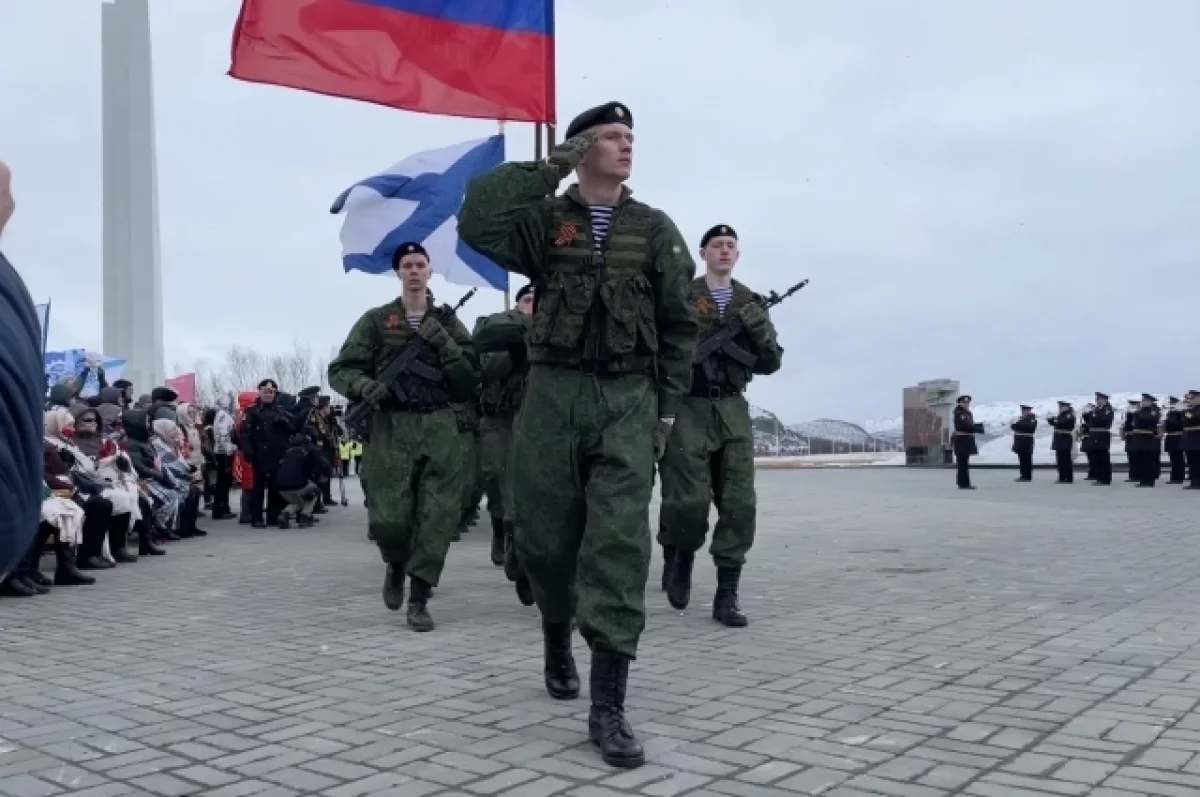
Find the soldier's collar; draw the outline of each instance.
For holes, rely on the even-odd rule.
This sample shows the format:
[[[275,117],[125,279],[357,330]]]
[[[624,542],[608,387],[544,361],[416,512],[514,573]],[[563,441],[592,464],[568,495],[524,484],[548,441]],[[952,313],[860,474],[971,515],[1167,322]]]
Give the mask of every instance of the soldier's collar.
[[[565,196],[577,204],[584,207],[588,207],[588,204],[582,198],[579,190],[578,183],[574,183],[566,189]],[[621,190],[620,197],[617,204],[619,206],[625,203],[632,196],[632,189],[625,185],[621,185]]]

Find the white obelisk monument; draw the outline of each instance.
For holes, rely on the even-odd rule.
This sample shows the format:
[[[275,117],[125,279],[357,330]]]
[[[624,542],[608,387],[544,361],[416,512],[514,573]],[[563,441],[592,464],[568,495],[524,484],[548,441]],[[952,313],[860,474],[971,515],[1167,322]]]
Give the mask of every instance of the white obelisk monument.
[[[127,360],[123,377],[132,381],[137,394],[147,393],[165,380],[163,329],[152,64],[148,0],[115,0],[102,3],[103,235],[103,335],[104,355]]]

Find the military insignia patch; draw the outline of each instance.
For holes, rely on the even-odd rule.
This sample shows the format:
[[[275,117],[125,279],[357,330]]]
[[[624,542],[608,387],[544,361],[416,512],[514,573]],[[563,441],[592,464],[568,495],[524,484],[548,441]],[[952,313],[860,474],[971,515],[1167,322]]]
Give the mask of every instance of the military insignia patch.
[[[615,115],[619,118],[623,118],[625,115],[624,109],[620,106],[615,106],[614,111]]]
[[[565,222],[560,227],[554,241],[555,245],[561,247],[566,246],[572,242],[577,232],[577,227],[573,223]]]
[[[391,330],[401,328],[403,323],[399,314],[390,314],[385,321],[385,329]]]
[[[702,315],[708,315],[713,307],[707,296],[700,296],[696,303],[697,312]]]

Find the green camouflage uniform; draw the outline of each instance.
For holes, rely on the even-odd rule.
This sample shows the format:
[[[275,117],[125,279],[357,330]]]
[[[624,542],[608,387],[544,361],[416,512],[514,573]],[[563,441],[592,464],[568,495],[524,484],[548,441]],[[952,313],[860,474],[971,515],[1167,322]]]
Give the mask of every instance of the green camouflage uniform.
[[[401,377],[401,385],[413,404],[402,406],[390,394],[373,414],[370,443],[364,447],[363,474],[370,480],[369,531],[386,563],[403,567],[409,575],[436,587],[461,513],[463,468],[457,421],[449,402],[472,396],[478,380],[478,368],[470,334],[458,319],[452,316],[443,325],[450,336],[440,351],[427,343],[417,359],[442,371],[442,383],[427,382],[410,373]],[[410,327],[400,298],[366,312],[353,328],[328,370],[329,386],[351,401],[359,401],[391,358],[417,333]]]
[[[689,300],[689,283],[696,269],[678,229],[663,212],[631,199],[626,188],[614,211],[602,258],[594,252],[590,216],[576,186],[556,198],[557,185],[577,164],[586,142],[570,138],[544,163],[506,163],[471,184],[460,215],[459,233],[474,249],[509,271],[523,274],[535,283],[537,300],[527,344],[531,366],[513,448],[519,471],[513,481],[516,519],[516,549],[545,622],[562,624],[575,616],[581,633],[592,648],[634,657],[645,619],[644,601],[650,554],[649,507],[660,417],[674,415],[689,384],[697,334]]]
[[[476,349],[480,354],[482,375],[480,436],[484,486],[488,500],[488,509],[494,530],[500,531],[511,527],[514,520],[511,496],[511,485],[508,478],[514,422],[520,408],[528,365],[525,347],[525,337],[530,325],[530,317],[514,309],[478,319],[473,334]]]
[[[480,420],[476,400],[458,403],[453,405],[459,432],[459,443],[464,466],[461,488],[461,503],[460,530],[466,529],[470,513],[478,505],[480,498],[481,472],[479,436],[480,430]]]
[[[741,314],[747,327],[733,342],[757,357],[752,369],[718,353],[714,355],[715,372],[707,373],[701,365],[694,366],[691,394],[684,399],[659,469],[662,489],[658,542],[684,553],[693,553],[702,547],[707,533],[710,502],[719,509],[710,552],[717,567],[741,567],[753,542],[755,531],[754,447],[748,405],[742,394],[754,374],[771,375],[781,367],[783,351],[767,314],[759,307],[756,295],[735,280],[731,299],[722,314],[702,277],[692,282],[692,300],[699,326],[698,341],[702,341]],[[716,375],[715,385],[709,377]]]

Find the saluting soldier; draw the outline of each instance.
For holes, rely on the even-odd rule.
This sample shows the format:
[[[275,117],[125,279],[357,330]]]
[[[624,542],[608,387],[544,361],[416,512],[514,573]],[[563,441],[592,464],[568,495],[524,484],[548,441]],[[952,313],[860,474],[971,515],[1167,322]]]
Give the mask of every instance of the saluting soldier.
[[[1012,450],[1017,455],[1019,467],[1019,477],[1014,481],[1021,482],[1032,482],[1032,459],[1034,450],[1035,436],[1038,421],[1031,405],[1020,405],[1022,415],[1010,425],[1014,438]]]
[[[1173,396],[1168,399],[1169,408],[1164,417],[1162,426],[1163,442],[1164,449],[1168,455],[1170,463],[1170,473],[1169,484],[1184,484],[1186,475],[1186,461],[1183,445],[1183,408],[1179,398]]]
[[[364,453],[364,474],[370,481],[368,514],[369,536],[375,541],[387,566],[383,591],[384,604],[394,612],[403,606],[406,573],[411,580],[406,623],[415,631],[432,631],[435,625],[426,607],[433,587],[438,584],[448,550],[460,518],[464,461],[458,439],[458,426],[451,402],[472,398],[478,379],[478,368],[470,334],[454,314],[443,311],[440,321],[428,285],[432,270],[428,254],[420,243],[401,243],[392,257],[392,266],[403,286],[400,298],[366,312],[354,326],[328,371],[329,386],[351,401],[366,401],[372,406],[371,439]],[[423,342],[415,360],[420,363],[397,378],[399,390],[376,381],[391,360],[417,337]]]
[[[1055,453],[1056,465],[1058,476],[1056,484],[1073,484],[1073,461],[1072,457],[1076,419],[1072,405],[1065,401],[1058,401],[1059,410],[1057,415],[1050,417],[1049,422],[1053,428],[1052,449]]]
[[[1131,398],[1128,402],[1123,421],[1122,430],[1122,437],[1128,464],[1128,470],[1126,482],[1136,482],[1140,481],[1139,470],[1139,460],[1136,454],[1131,454],[1131,446],[1133,438],[1132,432],[1134,425],[1134,417],[1139,407],[1139,401]]]
[[[1140,488],[1154,487],[1161,474],[1161,443],[1159,435],[1161,412],[1156,405],[1157,399],[1150,394],[1143,394],[1139,407],[1133,414],[1131,433],[1130,456],[1137,464],[1138,482],[1136,486]]]
[[[1186,459],[1191,483],[1183,489],[1194,490],[1200,490],[1200,390],[1189,390],[1186,396],[1187,406],[1182,413],[1182,446]]]
[[[962,394],[956,401],[956,406],[953,412],[953,451],[956,459],[957,469],[956,483],[959,489],[972,490],[976,488],[970,484],[969,463],[970,457],[979,453],[975,438],[977,429],[970,407],[972,396]]]
[[[1109,401],[1109,396],[1101,392],[1095,392],[1095,407],[1091,415],[1090,427],[1091,457],[1093,468],[1094,485],[1111,485],[1112,480],[1111,447],[1111,431],[1114,420],[1114,411]]]
[[[717,590],[712,606],[712,618],[729,627],[743,627],[749,623],[737,600],[740,575],[755,534],[756,506],[753,432],[744,391],[754,375],[771,375],[781,368],[783,351],[771,320],[760,304],[761,298],[731,276],[739,257],[737,232],[728,225],[716,225],[701,238],[700,252],[707,272],[692,282],[691,295],[699,328],[697,340],[701,342],[737,318],[744,329],[730,342],[748,355],[741,363],[722,350],[693,365],[690,395],[682,400],[659,470],[662,486],[658,541],[663,547],[668,602],[678,611],[687,608],[690,598],[694,558],[707,536],[710,505],[715,504],[718,514],[709,551],[717,570]]]
[[[696,267],[678,230],[666,213],[632,199],[625,183],[632,171],[633,121],[627,106],[612,101],[583,113],[569,124],[565,139],[544,163],[505,163],[470,184],[460,215],[459,234],[472,248],[507,270],[528,276],[536,285],[537,299],[527,345],[531,367],[513,445],[521,473],[514,483],[517,551],[543,617],[547,691],[557,699],[576,698],[580,686],[570,647],[572,614],[592,650],[590,736],[610,766],[635,767],[644,763],[644,753],[623,713],[627,678],[645,622],[645,593],[651,550],[649,511],[655,462],[661,458],[691,376],[697,330],[689,295]],[[558,183],[574,170],[579,182],[556,197]]]

